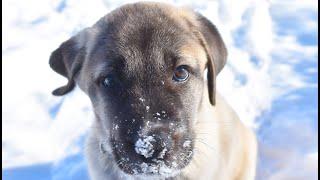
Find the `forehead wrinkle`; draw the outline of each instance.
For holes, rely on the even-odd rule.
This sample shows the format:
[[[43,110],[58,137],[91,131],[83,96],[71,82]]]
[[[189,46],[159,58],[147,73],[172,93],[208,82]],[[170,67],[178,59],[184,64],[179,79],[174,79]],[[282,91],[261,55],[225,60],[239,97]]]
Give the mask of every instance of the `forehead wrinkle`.
[[[136,46],[132,45],[121,49],[121,52],[123,56],[126,61],[125,66],[125,70],[129,71],[127,72],[129,73],[133,71],[138,67],[142,65],[142,62],[143,54]]]
[[[95,80],[96,80],[102,75],[106,75],[107,71],[107,70],[111,68],[110,66],[110,62],[106,61],[101,61],[103,62],[100,62],[98,66],[96,66],[92,74],[92,78]]]
[[[164,55],[166,51],[166,49],[156,40],[152,40],[152,41],[148,47],[148,49],[143,50],[140,48],[134,45],[126,48],[127,49],[122,50],[125,55],[126,59],[125,67],[125,71],[129,74],[137,76],[137,74],[141,74],[139,75],[145,74],[150,77],[150,72],[154,72],[152,74],[157,71],[161,69],[164,65],[165,64]]]

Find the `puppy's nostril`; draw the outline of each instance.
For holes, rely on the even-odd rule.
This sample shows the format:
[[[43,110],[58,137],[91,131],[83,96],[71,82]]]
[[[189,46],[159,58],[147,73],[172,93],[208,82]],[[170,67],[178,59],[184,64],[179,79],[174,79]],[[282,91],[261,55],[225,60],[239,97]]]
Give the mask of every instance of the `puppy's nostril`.
[[[146,158],[151,158],[154,153],[154,146],[155,140],[153,136],[145,136],[147,137],[140,138],[136,141],[135,145],[135,149],[136,153],[142,155]]]
[[[169,151],[172,144],[172,142],[168,136],[161,133],[157,136],[145,136],[141,138],[138,139],[135,143],[135,149],[136,153],[143,156],[148,159],[155,159],[153,158],[163,159],[167,152],[168,151]]]

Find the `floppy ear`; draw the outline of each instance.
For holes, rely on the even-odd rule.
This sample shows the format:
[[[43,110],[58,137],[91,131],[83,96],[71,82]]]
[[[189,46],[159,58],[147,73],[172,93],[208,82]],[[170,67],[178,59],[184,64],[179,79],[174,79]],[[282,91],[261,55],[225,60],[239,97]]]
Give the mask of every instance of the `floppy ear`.
[[[74,78],[77,72],[79,71],[84,60],[85,54],[84,46],[80,44],[77,40],[78,37],[79,39],[79,35],[73,37],[61,44],[59,48],[52,52],[49,62],[50,66],[54,71],[68,79],[68,83],[65,85],[56,89],[52,92],[52,94],[57,96],[61,96],[71,91],[75,86],[75,82]]]
[[[223,41],[217,29],[208,19],[201,15],[202,14],[197,13],[198,29],[198,30],[201,34],[202,35],[198,35],[202,44],[205,48],[207,55],[208,60],[207,65],[208,70],[207,77],[208,84],[209,98],[212,105],[215,105],[216,101],[215,95],[216,93],[216,77],[225,65],[227,57],[227,50]]]

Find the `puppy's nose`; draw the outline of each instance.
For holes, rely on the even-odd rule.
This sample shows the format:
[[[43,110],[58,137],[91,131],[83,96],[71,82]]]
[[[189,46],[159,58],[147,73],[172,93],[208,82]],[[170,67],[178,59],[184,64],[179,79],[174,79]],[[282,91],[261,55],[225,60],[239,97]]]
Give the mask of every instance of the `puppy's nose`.
[[[160,134],[149,136],[144,136],[138,139],[135,143],[135,150],[137,154],[144,156],[144,158],[149,159],[163,159],[168,151],[169,151],[171,146],[172,146],[172,139],[169,137],[171,136],[164,133],[160,133]]]

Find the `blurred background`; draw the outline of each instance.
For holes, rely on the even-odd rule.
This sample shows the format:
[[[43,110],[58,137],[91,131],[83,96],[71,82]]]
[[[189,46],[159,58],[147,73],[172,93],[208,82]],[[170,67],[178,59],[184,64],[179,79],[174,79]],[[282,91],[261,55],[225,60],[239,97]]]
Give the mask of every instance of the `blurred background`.
[[[227,100],[239,115],[243,122],[255,130],[259,141],[259,158],[257,174],[257,180],[283,180],[287,179],[310,180],[318,178],[318,63],[318,2],[314,0],[240,0],[195,0],[173,0],[168,2],[176,5],[190,7],[204,15],[214,23],[220,31],[229,51],[227,64],[218,77],[217,89]],[[63,97],[53,97],[50,92],[57,87],[66,83],[65,79],[52,71],[48,64],[50,53],[63,42],[83,28],[93,25],[98,19],[120,5],[133,1],[121,0],[6,0],[3,2],[2,63],[2,98],[2,178],[6,180],[29,179],[35,180],[50,179],[58,180],[77,179],[88,179],[85,159],[83,155],[84,141],[93,118],[88,97],[78,89]]]

